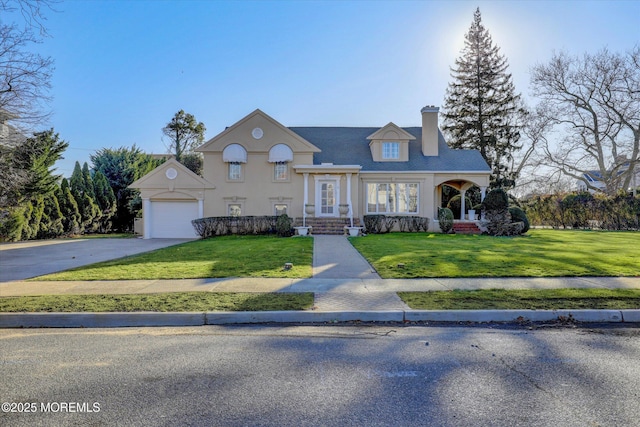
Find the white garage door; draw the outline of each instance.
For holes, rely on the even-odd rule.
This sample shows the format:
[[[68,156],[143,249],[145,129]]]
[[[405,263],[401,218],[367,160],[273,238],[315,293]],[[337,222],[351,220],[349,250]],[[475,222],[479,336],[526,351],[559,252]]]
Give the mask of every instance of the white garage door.
[[[191,220],[198,218],[198,202],[170,201],[151,201],[151,238],[187,238],[198,237],[191,223]]]

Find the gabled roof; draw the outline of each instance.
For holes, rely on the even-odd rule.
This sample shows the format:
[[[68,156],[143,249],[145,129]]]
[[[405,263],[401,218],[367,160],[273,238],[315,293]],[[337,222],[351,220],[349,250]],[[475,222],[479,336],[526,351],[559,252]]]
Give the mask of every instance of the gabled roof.
[[[416,138],[407,132],[403,129],[396,125],[392,122],[389,123],[372,134],[367,137],[368,140],[386,140],[390,141],[399,140],[412,140]]]
[[[172,158],[160,165],[150,172],[131,184],[128,188],[142,189],[155,189],[162,188],[166,185],[167,187],[184,188],[214,188],[215,186],[203,178],[199,176],[180,163],[176,160]],[[170,168],[174,169],[177,173],[173,178],[168,178],[174,174],[166,173]]]
[[[297,152],[318,152],[319,149],[300,135],[293,132],[259,109],[255,110],[196,149],[195,151],[201,152],[222,151],[225,145],[230,142],[254,143],[259,146],[260,150],[268,151],[272,146],[265,146],[259,142],[254,142],[255,138],[240,136],[233,138],[233,134],[239,132],[240,129],[244,129],[247,122],[266,123],[274,127],[286,137],[285,139],[290,139],[289,143],[293,142],[296,147],[291,147]],[[252,151],[250,146],[244,146],[248,151]]]
[[[409,160],[405,162],[375,162],[372,158],[368,138],[381,128],[361,127],[290,127],[291,130],[323,151],[314,154],[314,164],[331,163],[338,165],[362,165],[362,171],[398,172],[413,171],[448,172],[490,172],[490,168],[477,150],[463,150],[451,149],[446,143],[443,136],[439,131],[438,147],[439,156],[423,156],[422,151],[422,127],[400,128],[405,132],[416,139],[409,141]]]

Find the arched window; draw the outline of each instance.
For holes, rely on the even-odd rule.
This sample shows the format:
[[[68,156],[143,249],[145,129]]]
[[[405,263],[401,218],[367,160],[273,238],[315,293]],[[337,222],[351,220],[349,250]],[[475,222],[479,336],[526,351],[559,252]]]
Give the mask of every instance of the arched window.
[[[238,144],[231,144],[223,149],[223,161],[228,163],[228,181],[240,181],[243,179],[242,164],[247,162],[247,152],[244,147]]]
[[[288,163],[293,161],[293,153],[290,147],[285,144],[276,144],[269,150],[269,162],[274,164],[274,181],[289,181],[289,170]]]

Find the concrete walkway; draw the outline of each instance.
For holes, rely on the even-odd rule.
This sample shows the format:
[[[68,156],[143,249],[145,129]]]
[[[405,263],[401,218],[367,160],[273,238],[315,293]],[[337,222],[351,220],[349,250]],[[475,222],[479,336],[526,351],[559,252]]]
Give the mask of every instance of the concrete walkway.
[[[320,279],[350,279],[354,278],[363,279],[381,279],[375,270],[366,260],[351,244],[345,236],[327,235],[314,236],[313,273],[313,278]]]

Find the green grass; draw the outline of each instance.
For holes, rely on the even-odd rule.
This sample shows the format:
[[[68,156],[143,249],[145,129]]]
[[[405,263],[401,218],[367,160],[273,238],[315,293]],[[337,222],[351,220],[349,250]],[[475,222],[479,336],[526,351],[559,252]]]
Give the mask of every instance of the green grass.
[[[0,298],[0,312],[137,312],[141,311],[164,312],[241,311],[304,310],[312,307],[314,302],[313,293],[223,293],[201,292],[179,292],[177,293],[143,294],[104,295],[55,295],[12,297]]]
[[[613,309],[640,309],[640,290],[634,289],[588,289],[516,290],[492,289],[490,290],[466,290],[419,292],[398,292],[399,297],[412,309],[435,310],[466,310],[489,309]]]
[[[138,236],[132,233],[96,233],[94,234],[85,234],[79,235],[72,237],[75,239],[90,239],[111,238],[133,238]]]
[[[640,276],[640,232],[616,232],[553,230],[540,230],[530,230],[525,236],[511,237],[496,237],[477,235],[451,235],[420,233],[397,233],[351,238],[352,243],[374,267],[382,278],[486,277],[536,277],[589,276]],[[401,262],[405,268],[397,267]]]
[[[210,239],[194,241],[146,253],[100,263],[39,277],[34,280],[78,280],[82,281],[107,280],[209,278],[234,277],[268,277],[301,278],[311,277],[312,269],[313,242],[312,238],[279,238],[271,236],[223,236]],[[286,262],[293,263],[293,268],[285,271],[283,267]]]

